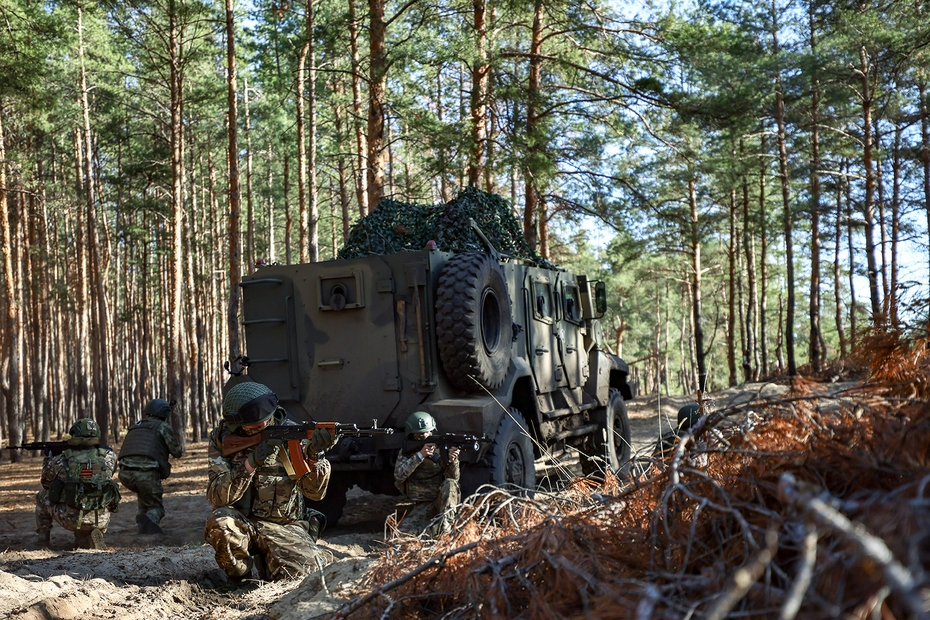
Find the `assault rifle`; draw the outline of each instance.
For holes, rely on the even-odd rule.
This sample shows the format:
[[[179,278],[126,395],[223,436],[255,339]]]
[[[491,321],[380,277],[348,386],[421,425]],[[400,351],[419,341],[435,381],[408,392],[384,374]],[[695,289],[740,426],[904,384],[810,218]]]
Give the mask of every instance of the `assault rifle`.
[[[17,449],[35,451],[41,451],[45,457],[53,457],[61,454],[66,450],[74,446],[69,445],[67,441],[39,441],[26,443],[18,446],[8,446],[8,449]]]
[[[471,434],[446,433],[427,437],[422,440],[418,440],[406,439],[404,445],[404,453],[408,453],[419,451],[424,445],[431,444],[435,444],[442,452],[443,456],[447,457],[448,447],[456,447],[463,451],[470,451],[479,452],[482,443],[491,443],[491,439],[484,436],[479,437]]]
[[[319,422],[310,422],[292,425],[270,426],[266,427],[259,433],[249,436],[229,435],[223,436],[221,452],[225,457],[267,441],[277,442],[286,446],[288,457],[298,479],[309,471],[303,458],[301,447],[301,440],[310,439],[316,429],[325,429],[338,438],[342,436],[365,437],[377,435],[389,435],[394,433],[394,428],[378,428],[377,420],[373,420],[373,425],[369,428],[359,428],[355,423]]]

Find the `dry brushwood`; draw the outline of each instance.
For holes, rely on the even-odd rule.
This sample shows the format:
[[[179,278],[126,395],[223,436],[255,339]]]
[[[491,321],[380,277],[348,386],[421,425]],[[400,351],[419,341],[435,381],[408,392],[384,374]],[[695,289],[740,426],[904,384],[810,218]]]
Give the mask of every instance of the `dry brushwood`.
[[[388,541],[388,552],[369,574],[369,594],[344,606],[339,618],[691,618],[927,618],[930,553],[930,404],[925,398],[926,342],[875,348],[892,357],[874,365],[872,379],[858,388],[842,390],[803,380],[794,381],[790,392],[777,400],[756,399],[709,413],[681,439],[670,457],[650,459],[619,487],[611,477],[604,483],[578,478],[560,495],[517,496],[497,489],[473,497],[459,510],[453,530],[432,542],[398,536]]]

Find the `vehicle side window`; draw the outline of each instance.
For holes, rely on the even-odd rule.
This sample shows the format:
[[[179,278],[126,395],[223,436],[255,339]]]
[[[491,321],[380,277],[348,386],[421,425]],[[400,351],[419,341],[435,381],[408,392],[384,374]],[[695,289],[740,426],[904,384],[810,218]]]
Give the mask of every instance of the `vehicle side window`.
[[[538,280],[533,283],[533,292],[535,300],[534,307],[534,315],[536,319],[548,322],[552,319],[553,315],[552,296],[551,285],[547,282],[543,280]]]
[[[578,289],[574,286],[564,286],[562,291],[564,303],[564,317],[571,322],[577,323],[581,323],[581,314],[580,301],[578,295]]]

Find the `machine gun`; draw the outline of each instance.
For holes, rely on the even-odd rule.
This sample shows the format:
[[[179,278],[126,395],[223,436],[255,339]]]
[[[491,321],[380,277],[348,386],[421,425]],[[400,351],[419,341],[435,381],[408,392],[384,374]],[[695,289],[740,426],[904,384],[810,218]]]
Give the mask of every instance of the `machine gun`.
[[[394,433],[394,428],[378,428],[377,420],[373,420],[373,425],[369,428],[359,428],[355,423],[319,422],[310,422],[298,424],[265,427],[260,433],[249,436],[227,435],[222,440],[222,455],[227,456],[257,445],[265,441],[277,442],[286,446],[288,457],[298,479],[309,471],[303,458],[301,447],[301,441],[310,439],[315,429],[325,429],[337,437],[345,436],[364,437],[379,435],[389,435]]]
[[[30,442],[17,446],[8,446],[8,449],[17,449],[35,451],[41,451],[45,457],[53,457],[61,454],[66,450],[73,447],[66,441],[39,441],[35,442]]]
[[[406,454],[421,450],[424,445],[431,444],[435,444],[442,451],[442,455],[447,458],[448,454],[448,448],[455,447],[461,450],[478,452],[481,448],[481,444],[486,443],[491,443],[491,439],[487,437],[468,434],[447,433],[427,437],[422,440],[405,439],[403,451]]]

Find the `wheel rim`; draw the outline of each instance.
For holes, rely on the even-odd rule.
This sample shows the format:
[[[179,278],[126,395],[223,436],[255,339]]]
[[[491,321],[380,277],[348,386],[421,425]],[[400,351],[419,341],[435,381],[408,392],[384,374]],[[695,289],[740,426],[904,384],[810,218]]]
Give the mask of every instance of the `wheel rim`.
[[[522,486],[524,484],[525,474],[524,456],[521,446],[515,442],[511,442],[508,446],[505,458],[505,482]]]
[[[502,316],[500,304],[496,294],[492,289],[489,288],[484,291],[481,306],[481,327],[482,339],[485,350],[489,355],[493,354],[497,349],[500,343],[501,337],[501,316]]]

